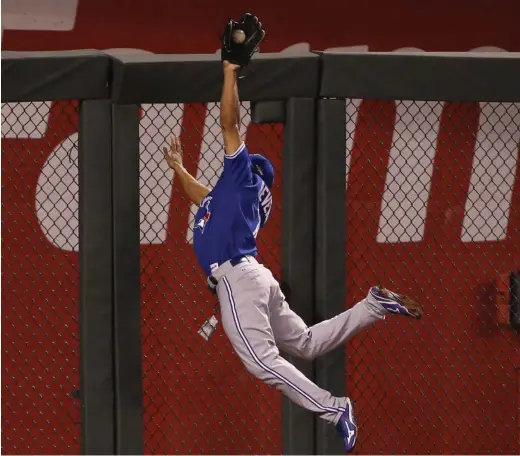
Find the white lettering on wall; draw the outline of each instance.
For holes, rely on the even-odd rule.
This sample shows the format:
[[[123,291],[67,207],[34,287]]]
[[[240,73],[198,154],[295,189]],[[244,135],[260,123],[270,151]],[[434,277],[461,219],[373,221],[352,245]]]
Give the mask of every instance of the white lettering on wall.
[[[514,185],[520,139],[520,103],[481,103],[481,111],[474,155],[470,185],[466,202],[461,238],[463,242],[490,241],[499,241],[506,237]]]
[[[358,45],[356,46],[348,46],[334,47],[325,49],[325,52],[368,52],[368,45]]]
[[[57,248],[68,251],[79,251],[79,215],[78,146],[78,133],[74,133],[59,144],[48,157],[42,169],[37,182],[35,203],[36,207],[36,214],[41,228],[47,240]]]
[[[29,0],[2,0],[2,30],[39,30],[68,31],[73,30],[75,23],[78,4],[78,0],[47,0],[43,1]]]
[[[139,133],[140,139],[140,238],[142,244],[162,244],[166,239],[170,203],[172,194],[173,172],[167,165],[163,157],[162,147],[168,145],[170,135],[180,136],[184,108],[184,104],[142,104],[143,115],[140,121]]]
[[[462,242],[497,241],[506,238],[511,207],[511,203],[520,137],[520,104],[480,103],[481,110],[475,148],[470,185],[466,202],[461,236]],[[471,52],[503,53],[508,51],[495,46],[483,46],[472,49]]]
[[[499,47],[493,46],[483,46],[475,48],[474,48],[469,51],[471,52],[509,52],[504,49]]]
[[[45,135],[48,125],[51,106],[51,102],[28,102],[2,103],[2,124],[1,128],[2,132],[2,138],[15,138],[22,139],[35,138],[33,139],[41,138]]]
[[[407,242],[417,242],[423,240],[427,210],[427,203],[429,198],[438,133],[443,104],[438,102],[398,101],[396,108],[396,120],[394,128],[390,156],[382,202],[377,238],[377,242],[384,243]]]
[[[350,170],[350,163],[352,154],[352,150],[354,145],[355,134],[360,105],[362,100],[360,99],[346,99],[346,154],[345,158],[346,174],[346,187],[348,187],[348,183]]]
[[[170,134],[180,135],[183,105],[173,104],[155,104],[141,106],[147,114],[140,121],[140,239],[142,244],[151,244],[164,243],[166,238],[169,209],[171,199],[173,172],[165,163],[161,149]],[[78,172],[77,162],[78,156],[78,133],[74,133],[63,141],[51,152],[40,173],[36,193],[36,204],[37,216],[45,236],[50,243],[61,249],[77,251],[78,247]]]

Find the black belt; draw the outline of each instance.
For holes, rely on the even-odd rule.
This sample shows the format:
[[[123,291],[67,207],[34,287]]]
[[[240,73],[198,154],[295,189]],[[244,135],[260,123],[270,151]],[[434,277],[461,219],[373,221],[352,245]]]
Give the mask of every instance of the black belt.
[[[249,261],[248,256],[244,255],[237,257],[230,260],[230,262],[231,266],[235,267],[236,266],[245,260],[247,260],[248,263]]]
[[[211,275],[207,277],[207,284],[209,289],[214,293],[216,293],[216,288],[218,283],[216,279]],[[232,267],[236,266],[245,260],[249,261],[248,257],[244,255],[237,257],[230,260],[229,261]]]

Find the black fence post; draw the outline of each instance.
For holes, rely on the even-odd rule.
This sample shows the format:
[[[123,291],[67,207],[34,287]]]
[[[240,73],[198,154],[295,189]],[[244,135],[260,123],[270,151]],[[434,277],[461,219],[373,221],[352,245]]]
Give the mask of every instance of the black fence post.
[[[310,98],[288,99],[286,107],[283,159],[283,204],[282,227],[282,286],[291,306],[303,319],[309,325],[314,322],[314,260],[315,256],[314,241],[315,203],[315,100]],[[313,414],[294,404],[284,397],[282,410],[283,436],[283,454],[314,454],[315,443]],[[309,378],[314,380],[314,371],[312,362],[291,359],[294,365]]]
[[[114,417],[113,412],[114,400],[112,291],[112,188],[111,165],[112,154],[111,139],[111,103],[107,100],[90,100],[81,102],[79,133],[79,233],[80,283],[80,392],[82,427],[81,449],[83,454],[114,454]]]
[[[345,117],[345,100],[324,100],[318,102],[317,136],[318,134],[317,164],[316,261],[315,289],[317,317],[321,320],[328,319],[346,310],[346,235],[344,222],[346,217],[346,183],[345,154],[346,140]],[[343,346],[316,360],[316,382],[335,396],[342,397],[346,395],[346,354]],[[343,443],[332,426],[317,417],[317,454],[339,454],[344,453]]]
[[[139,190],[139,105],[122,106],[113,104],[113,200],[114,308],[114,326],[115,382],[116,454],[144,454],[143,431],[143,405],[140,312],[140,235]]]

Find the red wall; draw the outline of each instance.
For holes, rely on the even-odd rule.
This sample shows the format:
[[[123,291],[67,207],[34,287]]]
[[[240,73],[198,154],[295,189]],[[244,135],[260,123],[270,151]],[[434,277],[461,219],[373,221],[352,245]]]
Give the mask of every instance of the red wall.
[[[357,402],[361,427],[359,451],[364,453],[514,452],[514,394],[514,366],[518,364],[518,339],[492,325],[490,282],[498,270],[519,267],[519,187],[516,183],[507,239],[502,242],[461,244],[459,210],[449,224],[443,223],[447,208],[464,204],[466,188],[452,193],[448,183],[466,182],[471,151],[464,148],[460,167],[450,166],[449,146],[438,151],[424,242],[405,244],[375,244],[379,210],[383,186],[389,145],[371,153],[358,144],[352,152],[347,209],[349,305],[362,297],[369,285],[382,277],[393,286],[423,297],[427,311],[426,319],[416,324],[394,319],[358,338],[348,348],[348,387]],[[77,286],[78,254],[57,249],[44,237],[35,213],[36,181],[45,160],[60,142],[77,130],[75,114],[70,103],[54,103],[43,139],[2,139],[2,230],[3,304],[2,362],[4,366],[2,393],[3,453],[79,453],[79,409],[69,392],[78,386]],[[276,453],[281,451],[280,395],[251,379],[240,365],[220,329],[208,345],[195,332],[211,311],[214,302],[206,292],[185,236],[189,208],[174,183],[165,243],[142,246],[143,357],[146,412],[146,451],[166,453]],[[519,4],[509,0],[468,8],[443,0],[420,10],[413,1],[392,2],[375,1],[352,4],[320,4],[320,22],[315,9],[305,8],[281,15],[278,1],[249,2],[248,7],[260,16],[269,34],[262,51],[276,52],[303,41],[314,49],[366,45],[370,51],[390,51],[407,46],[425,50],[466,51],[482,46],[495,46],[507,51],[520,51],[520,38],[515,31]],[[35,50],[133,48],[157,53],[216,52],[220,26],[229,16],[243,13],[244,3],[233,0],[223,9],[220,3],[158,1],[153,3],[93,0],[80,2],[72,31],[14,30],[4,24],[3,50]],[[198,162],[205,107],[187,105],[182,120],[190,170],[194,171]],[[271,157],[280,168],[281,130],[254,127],[248,132],[248,142]],[[264,261],[279,273],[280,241],[280,206],[262,237]],[[380,135],[389,137],[393,113],[390,105]],[[444,135],[449,139],[454,128],[444,121]],[[465,116],[470,125],[476,114],[469,109]],[[274,198],[280,202],[280,178]],[[370,179],[359,178],[372,168]]]

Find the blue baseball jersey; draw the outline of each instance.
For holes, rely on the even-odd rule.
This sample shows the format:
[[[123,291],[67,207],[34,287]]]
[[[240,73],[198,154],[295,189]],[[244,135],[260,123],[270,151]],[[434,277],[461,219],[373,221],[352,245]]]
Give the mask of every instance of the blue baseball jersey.
[[[251,162],[247,148],[243,143],[233,155],[225,155],[223,171],[216,185],[200,204],[195,217],[193,244],[196,257],[205,274],[209,276],[212,270],[227,261],[246,255],[257,256],[256,238],[259,230],[269,215],[272,204],[272,196],[269,189],[261,178],[252,172]]]

